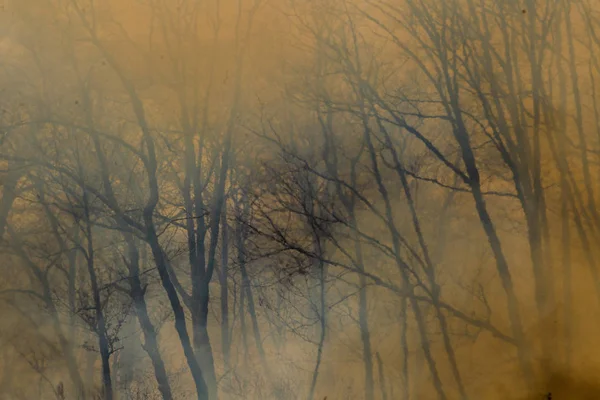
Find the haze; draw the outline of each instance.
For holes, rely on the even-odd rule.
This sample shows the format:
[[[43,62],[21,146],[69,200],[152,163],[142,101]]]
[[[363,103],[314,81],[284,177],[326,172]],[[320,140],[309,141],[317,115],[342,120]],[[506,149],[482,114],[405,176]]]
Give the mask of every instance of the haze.
[[[599,399],[600,257],[600,6],[595,0],[160,0],[4,0],[0,18],[0,399],[46,400],[237,399],[363,399],[368,400]]]

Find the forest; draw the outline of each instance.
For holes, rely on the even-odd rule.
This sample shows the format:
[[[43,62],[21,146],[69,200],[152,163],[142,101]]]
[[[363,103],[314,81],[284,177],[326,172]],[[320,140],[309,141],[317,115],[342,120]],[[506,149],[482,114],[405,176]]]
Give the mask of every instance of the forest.
[[[0,14],[0,400],[293,400],[405,400],[600,399],[600,350],[595,350],[600,326],[600,2],[588,0],[4,0]]]

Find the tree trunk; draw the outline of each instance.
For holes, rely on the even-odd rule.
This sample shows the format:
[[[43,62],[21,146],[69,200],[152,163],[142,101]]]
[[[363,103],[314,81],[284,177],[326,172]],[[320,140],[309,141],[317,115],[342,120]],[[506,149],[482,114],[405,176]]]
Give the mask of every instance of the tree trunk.
[[[172,400],[173,397],[165,365],[159,349],[158,339],[155,328],[151,321],[148,311],[145,296],[146,288],[143,287],[140,279],[139,254],[134,238],[130,234],[124,233],[128,247],[129,255],[128,267],[129,273],[130,294],[132,298],[137,318],[143,333],[145,342],[142,346],[148,355],[153,366],[155,378],[157,382],[158,388],[162,396],[163,400]]]
[[[402,392],[403,396],[403,400],[409,400],[410,398],[409,364],[409,357],[410,351],[408,341],[408,329],[407,310],[408,302],[406,296],[401,299],[400,313],[401,329],[400,335],[401,337],[401,347],[403,352],[402,365],[402,380],[403,388]]]
[[[249,313],[254,334],[255,343],[266,378],[269,380],[271,375],[263,345],[261,334],[258,322],[252,289],[252,283],[247,270],[246,261],[246,254],[245,241],[246,239],[245,230],[242,222],[239,222],[236,230],[236,245],[238,253],[238,262],[242,279],[242,286],[243,298],[247,301]],[[247,200],[244,196],[241,201],[241,213],[246,213],[247,209]],[[244,332],[245,330],[245,317],[244,319]],[[242,307],[242,315],[245,314]],[[243,336],[247,333],[242,332]],[[244,341],[248,340],[244,338]]]
[[[571,363],[572,342],[573,306],[572,276],[571,265],[571,242],[569,213],[568,204],[568,200],[565,191],[565,187],[561,191],[561,223],[562,227],[561,231],[562,255],[563,281],[564,317],[564,343],[563,364],[566,371],[570,371]]]
[[[517,343],[518,358],[526,385],[531,386],[534,381],[534,375],[530,349],[524,333],[518,299],[515,292],[511,274],[502,246],[495,227],[489,214],[486,203],[481,190],[480,174],[476,164],[475,158],[459,104],[458,93],[451,92],[450,106],[453,112],[456,126],[453,131],[456,140],[460,148],[463,161],[467,171],[468,179],[478,216],[495,258],[497,271],[506,294],[507,308],[513,337]],[[447,75],[446,79],[450,87],[451,78]]]
[[[393,156],[394,168],[399,178],[409,207],[415,233],[425,260],[425,272],[431,288],[431,296],[441,331],[445,350],[450,364],[453,376],[456,382],[462,399],[465,400],[468,398],[458,366],[455,353],[450,338],[446,319],[441,309],[440,303],[441,291],[436,278],[436,265],[430,255],[429,249],[422,231],[413,194],[407,179],[405,168],[399,155],[394,146],[387,130],[378,117],[377,121],[380,129],[384,135],[386,143]]]
[[[419,304],[414,294],[414,288],[410,282],[409,267],[404,261],[401,256],[400,233],[398,232],[394,217],[393,210],[387,189],[381,175],[376,151],[371,138],[371,131],[369,127],[369,121],[364,109],[364,103],[361,103],[361,109],[363,132],[363,137],[369,153],[370,161],[373,171],[374,178],[385,205],[385,212],[386,224],[390,234],[393,246],[395,263],[402,277],[403,284],[403,288],[406,292],[416,320],[422,348],[425,357],[432,377],[434,387],[438,396],[442,400],[446,400],[447,398],[431,349],[427,333],[425,319]]]
[[[365,270],[362,249],[357,233],[354,241],[355,253],[357,261],[357,267],[361,273],[359,275],[359,283],[360,287],[359,298],[359,325],[361,337],[363,361],[365,377],[365,399],[370,400],[374,399],[374,384],[371,339],[368,317],[368,313],[367,280],[364,274]],[[354,214],[354,210],[351,211],[351,223],[353,229],[357,230],[357,223]]]
[[[319,312],[320,332],[319,340],[317,350],[317,356],[314,370],[312,376],[311,383],[307,400],[314,400],[314,396],[320,369],[325,341],[326,337],[327,319],[326,285],[326,267],[322,259],[322,252],[320,240],[316,234],[315,237],[315,245],[317,249],[316,253],[319,257],[318,267],[319,269],[319,292],[320,308]]]
[[[187,362],[194,381],[198,400],[209,400],[209,391],[200,366],[196,357],[187,329],[187,325],[184,311],[174,286],[168,274],[167,261],[158,241],[158,238],[154,227],[151,215],[145,215],[147,234],[147,240],[151,248],[157,269],[159,273],[162,285],[167,295],[174,314],[175,322],[175,328],[178,334],[184,353]]]
[[[229,239],[228,234],[229,232],[227,218],[227,210],[225,206],[223,210],[221,219],[222,229],[221,267],[219,276],[220,280],[221,294],[221,339],[224,364],[226,372],[230,370],[230,349],[229,326],[229,311],[228,298],[229,294],[228,281]]]
[[[382,360],[379,353],[377,351],[376,356],[378,366],[379,378],[379,383],[381,391],[382,396],[382,400],[387,400],[388,397],[387,392],[385,378],[385,374]]]
[[[364,371],[365,375],[365,399],[370,400],[374,399],[374,387],[373,368],[371,342],[369,325],[368,320],[367,286],[367,278],[362,274],[360,275],[359,310],[359,324],[361,336]],[[384,384],[380,382],[382,386],[382,390],[384,390]]]
[[[107,334],[106,325],[100,296],[100,292],[95,267],[95,250],[93,244],[93,236],[89,210],[89,206],[87,192],[84,191],[83,197],[85,216],[86,229],[87,251],[85,255],[87,263],[87,268],[90,280],[95,312],[95,320],[96,324],[95,328],[98,339],[102,368],[103,395],[105,400],[113,400],[113,386],[110,363],[110,346]]]
[[[208,286],[208,282],[202,284],[203,288],[200,300],[200,307],[192,314],[193,334],[193,338],[194,350],[200,366],[203,372],[208,390],[210,400],[216,400],[218,395],[217,390],[217,384],[212,346],[208,332],[208,305],[209,301]]]
[[[246,306],[245,308],[246,300],[246,290],[243,282],[242,281],[240,292],[239,308],[240,324],[240,328],[242,340],[243,354],[243,365],[247,367],[249,360],[249,348],[247,335],[246,314]]]
[[[252,285],[244,262],[240,266],[243,282],[243,287],[245,288],[248,305],[248,311],[250,315],[256,345],[263,369],[268,380],[270,377],[270,371],[262,342],[261,334],[258,322],[252,289]]]

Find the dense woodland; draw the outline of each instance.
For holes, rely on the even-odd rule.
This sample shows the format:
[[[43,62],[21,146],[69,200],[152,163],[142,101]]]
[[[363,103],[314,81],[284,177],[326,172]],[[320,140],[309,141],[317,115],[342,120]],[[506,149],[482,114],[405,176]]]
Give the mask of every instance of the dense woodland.
[[[600,3],[593,0],[8,0],[0,12],[0,398],[5,400],[354,399],[376,400],[479,399],[593,399],[600,370],[600,251]]]

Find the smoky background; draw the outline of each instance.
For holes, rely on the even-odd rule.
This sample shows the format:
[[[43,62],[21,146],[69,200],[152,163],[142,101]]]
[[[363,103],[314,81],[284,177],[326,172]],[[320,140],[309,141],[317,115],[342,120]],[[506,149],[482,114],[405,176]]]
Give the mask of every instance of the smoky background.
[[[600,7],[592,0],[328,0],[320,1],[278,0],[6,0],[0,8],[0,301],[0,399],[22,399],[457,399],[596,398],[599,278],[597,245],[600,225],[598,202],[600,126],[598,97]]]

